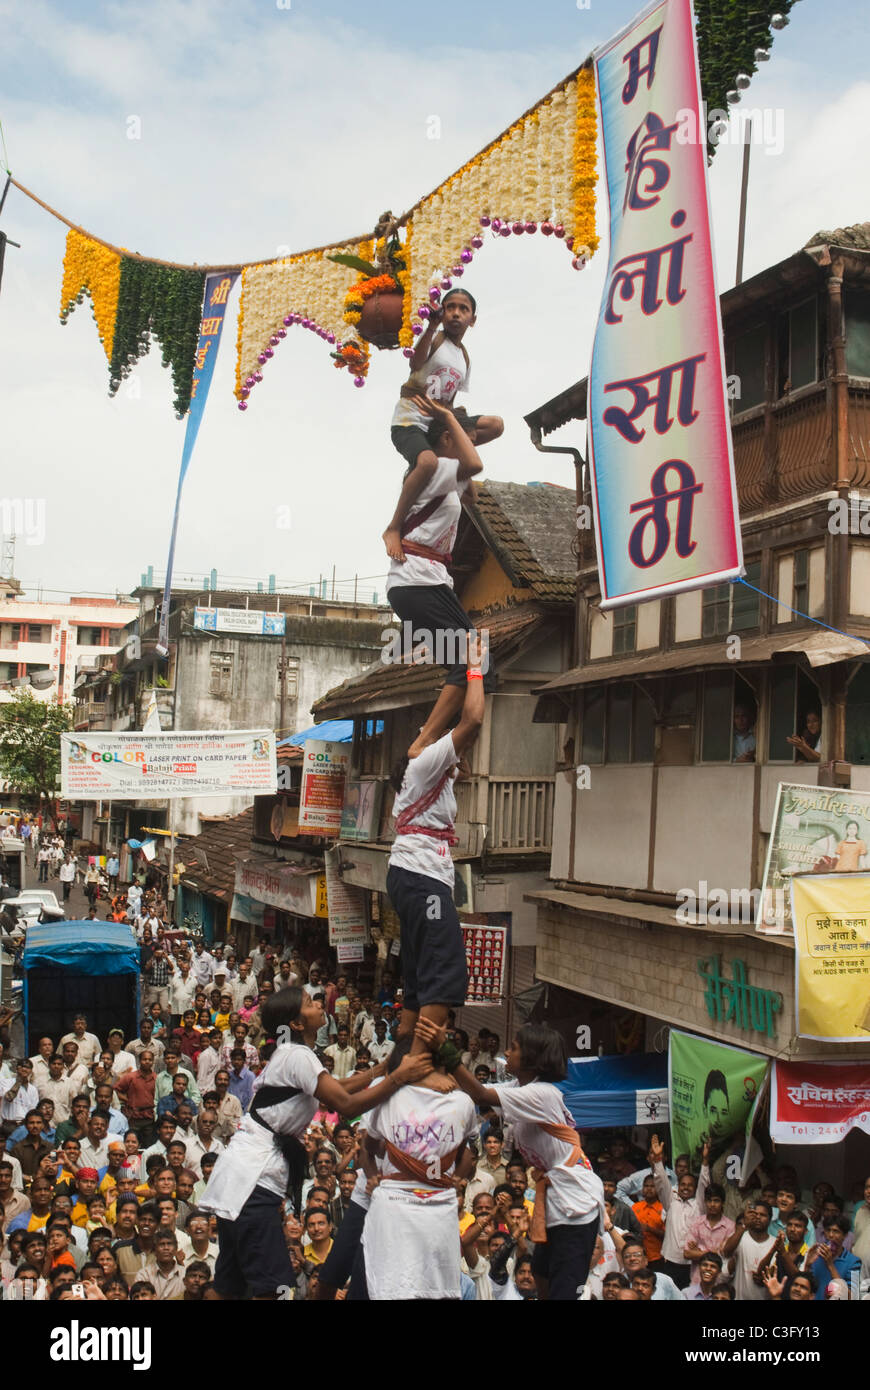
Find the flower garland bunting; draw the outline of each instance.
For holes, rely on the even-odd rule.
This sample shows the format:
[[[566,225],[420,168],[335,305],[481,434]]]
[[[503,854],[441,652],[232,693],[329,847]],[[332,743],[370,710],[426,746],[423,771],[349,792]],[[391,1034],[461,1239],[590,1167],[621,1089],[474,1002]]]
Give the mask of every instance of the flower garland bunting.
[[[385,213],[372,235],[266,262],[208,269],[241,272],[235,393],[242,411],[290,327],[301,326],[325,341],[337,369],[349,369],[356,385],[363,386],[370,367],[370,347],[400,347],[408,358],[442,294],[456,286],[488,236],[499,240],[538,233],[567,249],[574,270],[581,270],[598,247],[595,217],[596,159],[596,113],[593,69],[589,60],[397,221]],[[155,335],[161,342],[164,365],[172,365],[176,410],[183,415],[189,403],[205,269],[178,267],[131,256],[72,227],[67,238],[61,301],[62,323],[87,294],[110,367],[112,395]],[[758,64],[768,58],[772,30],[787,26],[791,0],[695,0],[702,94],[709,108],[738,102]]]

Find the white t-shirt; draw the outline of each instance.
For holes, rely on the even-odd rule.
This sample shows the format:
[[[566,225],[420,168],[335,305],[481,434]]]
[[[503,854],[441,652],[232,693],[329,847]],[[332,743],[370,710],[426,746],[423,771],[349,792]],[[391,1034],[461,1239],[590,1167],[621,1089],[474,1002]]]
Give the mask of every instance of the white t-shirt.
[[[405,524],[412,523],[414,516],[436,497],[443,496],[441,504],[417,526],[412,524],[403,538],[448,556],[452,552],[461,513],[461,495],[468,489],[469,479],[458,480],[459,460],[439,457],[433,477],[421,491]],[[404,562],[391,560],[386,589],[411,585],[445,585],[452,588],[453,582],[444,564],[424,557],[408,554]]]
[[[415,758],[409,760],[401,788],[395,799],[393,813],[397,817],[435,787],[445,773],[460,761],[449,731]],[[433,878],[452,888],[454,883],[454,868],[448,842],[423,834],[403,834],[396,837],[389,859],[389,865]],[[448,778],[436,801],[424,811],[414,815],[413,823],[440,829],[453,829],[456,813],[456,800],[452,778]]]
[[[603,1186],[600,1178],[580,1161],[572,1167],[563,1166],[571,1154],[571,1145],[548,1134],[540,1128],[541,1122],[573,1126],[573,1120],[557,1087],[551,1083],[536,1081],[520,1086],[515,1080],[490,1087],[495,1092],[505,1121],[512,1126],[514,1141],[528,1163],[547,1173],[551,1183],[547,1190],[547,1225],[584,1224],[593,1220],[603,1222]]]
[[[770,1296],[765,1285],[756,1285],[752,1276],[767,1260],[775,1241],[775,1237],[769,1237],[758,1243],[747,1233],[741,1238],[735,1253],[735,1270],[734,1279],[735,1295],[737,1300],[768,1301]]]
[[[405,1086],[369,1113],[366,1123],[367,1132],[372,1138],[387,1140],[396,1148],[414,1158],[426,1163],[436,1157],[440,1158],[454,1150],[475,1132],[475,1112],[473,1102],[463,1091],[442,1094],[417,1086]],[[387,1175],[397,1172],[387,1155],[383,1161],[383,1173]],[[419,1187],[421,1183],[414,1181],[410,1186]]]
[[[227,1219],[234,1220],[257,1185],[281,1198],[287,1193],[288,1163],[274,1142],[272,1133],[250,1115],[245,1115],[240,1126],[215,1164],[210,1181],[198,1205]],[[260,1113],[274,1132],[301,1137],[320,1105],[314,1093],[324,1067],[312,1050],[299,1044],[283,1044],[278,1047],[261,1075],[263,1085],[298,1087],[302,1093],[276,1105],[263,1108]]]
[[[445,336],[442,342],[425,364],[426,372],[425,395],[450,407],[459,391],[468,391],[470,383],[470,367],[466,365],[466,358],[462,348]],[[400,397],[394,411],[392,426],[417,426],[426,431],[431,424],[431,418],[423,414],[414,404],[412,398]]]
[[[363,1234],[368,1290],[371,1301],[392,1301],[398,1299],[459,1299],[461,1252],[458,1236],[456,1194],[452,1188],[427,1187],[425,1180],[384,1181],[374,1191]],[[407,1085],[368,1115],[367,1130],[373,1138],[387,1140],[397,1148],[426,1164],[445,1158],[473,1133],[475,1118],[472,1100],[459,1090],[446,1095]],[[396,1171],[387,1154],[380,1165],[385,1176]]]

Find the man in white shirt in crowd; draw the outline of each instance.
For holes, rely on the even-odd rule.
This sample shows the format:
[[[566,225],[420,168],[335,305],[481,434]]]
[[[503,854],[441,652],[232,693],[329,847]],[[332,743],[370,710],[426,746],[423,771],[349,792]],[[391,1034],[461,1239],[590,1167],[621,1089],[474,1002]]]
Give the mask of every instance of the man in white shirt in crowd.
[[[336,1080],[341,1081],[352,1075],[356,1065],[356,1052],[349,1042],[349,1033],[346,1025],[341,1025],[338,1029],[337,1042],[325,1049],[325,1055],[332,1057],[334,1062],[333,1075]]]
[[[110,1116],[105,1110],[94,1110],[89,1117],[87,1124],[87,1137],[81,1141],[81,1166],[99,1170],[108,1167],[108,1132]]]
[[[375,1040],[367,1045],[373,1063],[377,1064],[387,1059],[394,1049],[395,1043],[387,1037],[387,1024],[382,1018],[375,1021]]]
[[[124,1048],[124,1036],[121,1028],[112,1028],[107,1036],[107,1045],[113,1056],[113,1060],[111,1069],[112,1077],[116,1079],[127,1072],[136,1069],[137,1059],[134,1054]]]
[[[208,1037],[208,1045],[200,1054],[197,1066],[197,1084],[201,1092],[209,1091],[214,1089],[214,1081],[216,1073],[221,1066],[221,1048],[223,1041],[222,1031],[218,1028],[211,1028]]]
[[[72,1097],[79,1092],[66,1074],[63,1057],[59,1054],[54,1054],[49,1060],[47,1077],[36,1085],[41,1100],[50,1099],[54,1105],[54,1120],[56,1125],[66,1122],[70,1118]]]
[[[139,1036],[126,1044],[126,1052],[134,1058],[134,1067],[138,1065],[141,1052],[147,1049],[152,1052],[154,1059],[154,1069],[155,1074],[162,1070],[164,1054],[164,1045],[162,1041],[153,1038],[154,1020],[148,1015],[144,1015],[141,1021]]]
[[[33,1065],[27,1057],[18,1062],[14,1080],[0,1080],[0,1131],[5,1139],[20,1125],[24,1123],[26,1114],[37,1107],[39,1100],[38,1090],[32,1081]]]
[[[648,1157],[651,1162],[657,1197],[662,1206],[665,1232],[661,1250],[664,1272],[670,1276],[681,1291],[685,1289],[691,1279],[691,1262],[686,1259],[684,1252],[689,1242],[689,1233],[692,1225],[704,1215],[704,1198],[710,1180],[709,1165],[710,1144],[705,1138],[702,1149],[700,1178],[697,1183],[691,1173],[684,1173],[679,1180],[675,1197],[665,1172],[664,1163],[664,1148],[655,1133],[651,1141]]]
[[[192,1006],[197,986],[196,978],[192,971],[190,962],[183,961],[169,978],[169,1005],[173,1021],[180,1020],[186,1010]]]
[[[775,1244],[775,1238],[767,1233],[773,1211],[767,1202],[759,1198],[748,1204],[744,1217],[738,1217],[734,1234],[726,1240],[721,1250],[722,1257],[727,1259],[736,1253],[734,1276],[735,1297],[739,1301],[767,1301],[770,1296],[759,1271],[766,1265]]]
[[[87,1031],[87,1020],[85,1015],[81,1013],[75,1016],[73,1020],[73,1031],[64,1035],[60,1042],[60,1048],[63,1053],[64,1043],[75,1042],[78,1047],[77,1061],[89,1069],[102,1051],[101,1045],[97,1036]]]
[[[33,1068],[32,1079],[37,1088],[49,1078],[49,1062],[55,1051],[52,1039],[47,1036],[39,1038],[37,1054],[30,1058]]]
[[[214,978],[215,961],[212,955],[205,950],[204,944],[201,940],[196,943],[191,963],[192,972],[197,984],[203,986],[208,986]]]
[[[72,1096],[81,1093],[86,1086],[89,1079],[88,1067],[80,1060],[78,1042],[71,1040],[61,1044],[59,1049],[62,1055],[64,1064],[64,1076],[70,1082]]]
[[[232,992],[234,1010],[239,1011],[243,1006],[245,997],[251,994],[255,996],[258,992],[256,981],[252,975],[250,962],[246,960],[240,964],[237,978],[231,982],[229,986]]]
[[[202,1159],[205,1153],[221,1154],[226,1146],[217,1136],[218,1118],[216,1110],[203,1107],[194,1123],[195,1135],[187,1141],[187,1166],[194,1170],[198,1179],[202,1174]]]

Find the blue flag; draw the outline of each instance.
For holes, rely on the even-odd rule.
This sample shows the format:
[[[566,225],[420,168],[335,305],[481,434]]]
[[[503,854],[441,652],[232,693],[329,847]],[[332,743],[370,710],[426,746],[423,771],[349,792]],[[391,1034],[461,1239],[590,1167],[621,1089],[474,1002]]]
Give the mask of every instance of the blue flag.
[[[196,354],[189,412],[181,461],[159,626],[159,645],[168,654],[168,627],[174,556],[183,484],[195,444],[211,382],[220,342],[228,298],[238,273],[216,273],[206,278],[201,328]]]

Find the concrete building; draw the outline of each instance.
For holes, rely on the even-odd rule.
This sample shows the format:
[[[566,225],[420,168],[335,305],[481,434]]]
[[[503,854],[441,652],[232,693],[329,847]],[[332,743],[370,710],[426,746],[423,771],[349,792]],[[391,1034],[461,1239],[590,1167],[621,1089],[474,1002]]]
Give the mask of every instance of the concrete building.
[[[796,1037],[793,936],[758,933],[741,897],[761,884],[778,786],[783,781],[870,791],[870,525],[840,526],[844,510],[859,518],[870,508],[870,225],[815,236],[805,248],[721,296],[728,371],[740,380],[731,420],[747,576],[754,589],[728,584],[602,613],[590,532],[581,551],[577,603],[579,646],[575,667],[540,688],[539,718],[552,719],[576,748],[573,766],[557,775],[550,883],[532,895],[538,914],[537,975],[551,986],[551,1006],[573,1048],[576,1027],[590,1024],[593,1051],[620,1033],[627,1048],[664,1049],[669,1026],[681,1027],[773,1057],[869,1059],[870,1041],[830,1045]],[[564,426],[576,442],[586,415],[586,382],[582,380],[526,417],[538,439]],[[870,1162],[870,1137],[854,1130],[845,1143],[816,1149],[813,1172],[845,1191],[848,1179]],[[753,1008],[722,1010],[704,982],[714,960],[726,980],[744,973]],[[677,910],[689,891],[702,899],[705,886],[728,894],[726,921],[705,911],[694,925]],[[805,759],[790,741],[812,711],[822,719],[817,759]],[[750,757],[735,735],[746,714],[755,740]],[[760,1006],[768,993],[777,1001],[772,1015]]]
[[[310,724],[309,709],[321,692],[369,664],[381,649],[381,632],[392,620],[388,607],[298,596],[230,591],[172,592],[168,660],[158,649],[158,610],[163,591],[151,586],[134,590],[139,609],[128,630],[123,650],[104,660],[78,683],[76,728],[119,731],[142,728],[151,690],[155,690],[163,731],[271,728],[282,738]],[[200,817],[236,816],[251,803],[248,797],[185,798],[176,802],[175,832],[197,835]],[[159,827],[169,825],[168,805],[113,803],[107,843],[117,845],[147,825]],[[83,835],[88,836],[87,814],[83,822]]]
[[[33,600],[23,595],[16,580],[3,580],[0,584],[0,687],[28,686],[36,698],[46,702],[71,703],[77,677],[82,668],[92,666],[101,657],[110,657],[119,649],[125,629],[138,613],[138,606],[132,599],[120,596],[113,601],[102,597],[76,596],[65,602],[49,602]]]

